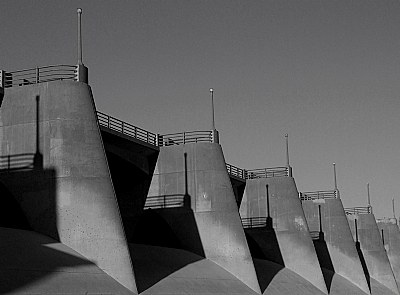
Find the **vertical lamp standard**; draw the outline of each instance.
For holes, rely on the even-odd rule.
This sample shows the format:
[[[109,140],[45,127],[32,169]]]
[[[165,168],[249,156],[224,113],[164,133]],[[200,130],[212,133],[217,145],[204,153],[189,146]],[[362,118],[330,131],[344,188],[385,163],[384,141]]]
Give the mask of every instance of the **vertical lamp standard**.
[[[286,148],[286,166],[288,170],[288,176],[291,177],[292,177],[292,169],[290,165],[289,156],[289,147],[288,134],[285,134]]]
[[[215,127],[215,120],[214,103],[214,89],[212,88],[209,89],[211,97],[212,116],[212,142],[215,143],[219,143],[219,134]]]
[[[78,60],[76,78],[78,82],[81,82],[88,83],[88,68],[83,65],[82,52],[82,42],[81,23],[82,9],[78,7],[77,11],[78,17],[78,29],[77,33],[78,37],[77,44],[77,54],[78,54],[77,58]]]

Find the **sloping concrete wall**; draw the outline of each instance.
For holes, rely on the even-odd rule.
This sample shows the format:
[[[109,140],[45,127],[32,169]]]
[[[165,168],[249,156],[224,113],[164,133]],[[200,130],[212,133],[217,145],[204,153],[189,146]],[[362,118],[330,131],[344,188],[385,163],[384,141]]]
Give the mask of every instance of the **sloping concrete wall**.
[[[349,215],[347,216],[354,240],[356,240],[355,227],[354,219],[357,219],[358,234],[358,238],[360,245],[368,270],[370,277],[374,279],[389,289],[395,294],[399,294],[396,282],[393,274],[392,269],[382,242],[381,236],[373,214],[360,214],[358,215]],[[372,289],[372,282],[371,287]]]
[[[344,210],[342,203],[340,199],[315,200],[315,202],[311,200],[301,202],[302,204],[310,231],[319,231],[319,220],[318,205],[321,205],[322,230],[324,234],[324,237],[333,266],[336,273],[347,279],[365,292],[369,294],[369,289],[355,245]]]
[[[246,186],[240,210],[241,218],[250,217],[263,217],[267,216],[266,184],[269,188],[270,204],[270,212],[276,237],[284,264],[284,266],[298,274],[310,282],[326,294],[327,290],[318,260],[309,232],[305,216],[303,211],[294,179],[291,177],[276,177],[272,178],[252,179],[246,181]]]
[[[38,232],[53,237],[98,265],[104,271],[130,290],[136,292],[135,280],[125,236],[101,138],[96,116],[95,107],[90,87],[86,84],[72,81],[57,81],[46,83],[8,88],[1,108],[0,153],[2,160],[10,154],[12,160],[18,159],[22,153],[35,154],[35,164],[31,174],[26,170],[19,176],[3,170],[1,179],[19,203],[33,229]],[[40,139],[36,148],[36,137]],[[35,101],[38,95],[40,101]]]
[[[252,259],[248,248],[231,184],[226,168],[221,146],[214,143],[197,143],[195,144],[177,145],[160,148],[160,152],[152,180],[148,196],[153,198],[159,196],[161,200],[165,196],[187,196],[190,200],[190,205],[188,209],[192,211],[196,228],[190,229],[185,225],[175,225],[171,230],[176,231],[178,238],[184,241],[189,237],[193,241],[192,235],[197,231],[201,242],[198,246],[187,243],[185,250],[198,252],[195,248],[202,248],[204,257],[214,262],[231,273],[256,292],[260,291]],[[185,170],[185,155],[186,155],[186,168]]]
[[[400,286],[400,233],[399,228],[397,224],[397,219],[384,219],[382,220],[378,220],[377,223],[379,231],[382,233],[383,229],[384,241],[384,248],[386,249],[387,255],[393,271],[398,287]]]

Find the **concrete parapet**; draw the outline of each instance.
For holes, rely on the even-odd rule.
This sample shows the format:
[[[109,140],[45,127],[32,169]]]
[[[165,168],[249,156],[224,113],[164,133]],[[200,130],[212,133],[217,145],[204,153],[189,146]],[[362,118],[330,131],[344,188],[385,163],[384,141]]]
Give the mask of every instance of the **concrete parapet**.
[[[366,278],[364,274],[361,262],[358,255],[344,210],[342,203],[340,199],[318,199],[302,201],[302,204],[309,228],[311,232],[317,232],[320,230],[319,217],[319,210],[318,206],[321,206],[321,218],[324,241],[315,241],[325,244],[328,251],[326,261],[320,261],[322,267],[330,265],[333,267],[332,272],[332,277],[335,273],[345,278],[358,287],[366,293],[370,292]],[[334,285],[336,281],[330,276],[329,289],[335,289]]]
[[[268,211],[266,193],[266,184],[269,188],[270,206],[270,217],[272,218],[273,228],[271,235],[277,242],[276,249],[266,249],[269,247],[264,247],[264,257],[277,256],[271,252],[280,252],[282,260],[283,266],[296,273],[310,282],[319,289],[327,294],[327,290],[318,260],[309,232],[305,216],[303,211],[294,179],[291,177],[274,177],[270,178],[247,179],[244,195],[240,209],[241,218],[260,217],[266,217]],[[264,237],[266,244],[271,243],[267,234]]]
[[[168,198],[181,197],[186,210],[176,211],[170,214],[166,211],[160,213],[169,225],[184,250],[190,251],[210,260],[228,271],[256,292],[260,291],[252,259],[247,244],[230,180],[228,175],[222,150],[220,145],[215,143],[197,143],[190,144],[161,147],[147,199],[163,202],[168,202]],[[194,220],[193,225],[183,220]],[[197,233],[198,237],[193,237]]]
[[[368,271],[370,277],[387,288],[395,294],[399,294],[397,286],[389,260],[382,242],[381,236],[373,214],[356,214],[352,215],[347,215],[347,216],[354,240],[357,242],[355,223],[355,218],[357,221],[357,234],[361,249]],[[373,295],[374,293],[374,288],[371,279],[371,289]]]
[[[398,287],[400,286],[400,233],[399,228],[397,224],[397,220],[393,218],[389,218],[387,219],[381,219],[377,221],[378,228],[382,236],[382,232],[383,234],[384,247],[387,253],[388,258],[392,268]]]
[[[131,291],[136,292],[135,280],[126,240],[99,130],[91,89],[87,84],[71,81],[56,81],[51,82],[8,88],[1,108],[0,151],[1,158],[0,179],[17,200],[33,230],[58,240],[96,264],[109,275]]]

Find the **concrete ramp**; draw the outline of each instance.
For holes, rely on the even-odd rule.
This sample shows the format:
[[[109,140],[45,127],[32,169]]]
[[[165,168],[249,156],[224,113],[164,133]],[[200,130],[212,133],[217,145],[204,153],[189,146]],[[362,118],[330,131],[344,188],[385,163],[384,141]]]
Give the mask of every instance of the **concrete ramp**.
[[[255,264],[258,276],[263,278],[265,285],[263,294],[268,295],[294,295],[292,294],[301,295],[321,295],[326,294],[316,287],[309,281],[305,279],[301,276],[291,270],[273,262],[267,260],[261,259],[254,259],[254,264]]]
[[[373,214],[369,213],[367,214],[351,214],[347,215],[348,221],[355,241],[359,241],[362,254],[365,260],[366,265],[370,278],[375,280],[380,284],[381,284],[395,294],[399,294],[397,286],[390,263],[383,245],[380,233]],[[381,294],[375,291],[371,282],[371,284],[372,294]],[[356,230],[354,220],[357,220],[357,233]]]
[[[0,227],[0,294],[41,294],[45,295],[62,294],[109,294],[130,295],[134,294],[120,284],[108,275],[92,262],[75,251],[59,242],[48,237],[35,232]]]
[[[309,232],[305,216],[303,211],[294,179],[291,177],[273,177],[269,178],[247,179],[246,186],[244,195],[240,209],[241,218],[266,217],[268,210],[266,192],[266,184],[269,188],[270,217],[272,218],[274,236],[276,237],[276,245],[274,249],[267,250],[264,254],[267,258],[273,253],[278,253],[282,258],[283,266],[299,275],[310,282],[324,293],[328,293],[318,260]],[[269,243],[268,237],[265,235],[265,244]],[[264,280],[260,276],[259,281]]]
[[[161,147],[146,203],[146,208],[150,207],[159,208],[181,203],[184,209],[180,211],[174,209],[170,214],[167,210],[160,214],[167,223],[182,249],[192,252],[213,262],[232,274],[255,292],[260,292],[256,274],[241,223],[235,198],[227,171],[220,144],[203,142],[197,143]]]
[[[141,294],[203,294],[235,294],[252,295],[259,294],[251,289],[239,279],[220,266],[210,260],[185,250],[163,247],[134,244],[130,244],[130,247],[137,276],[137,282],[139,290],[144,289]]]
[[[397,224],[397,220],[394,218],[387,218],[378,220],[377,221],[378,228],[381,234],[383,233],[384,246],[396,280],[398,288],[400,285],[400,233],[399,228]]]
[[[33,230],[59,241],[92,261],[107,273],[131,291],[136,292],[135,279],[125,236],[101,138],[91,89],[87,84],[73,81],[56,81],[9,88],[5,89],[5,96],[0,111],[0,143],[0,180],[15,198]]]
[[[314,241],[319,258],[321,266],[326,269],[324,276],[331,294],[346,294],[345,287],[352,283],[364,292],[369,294],[369,288],[353,239],[341,200],[337,198],[325,198],[321,198],[309,199],[303,198],[302,204],[309,228],[311,232],[318,233],[320,229],[319,216],[319,205],[321,210],[322,229],[324,236],[324,241]],[[343,284],[339,277],[348,280],[348,284]],[[347,294],[354,294],[349,291]]]

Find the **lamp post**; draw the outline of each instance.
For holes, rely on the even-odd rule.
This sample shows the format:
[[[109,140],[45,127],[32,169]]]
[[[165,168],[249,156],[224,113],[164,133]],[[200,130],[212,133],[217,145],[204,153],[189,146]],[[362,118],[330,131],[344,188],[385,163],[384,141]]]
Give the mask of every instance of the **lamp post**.
[[[215,89],[211,88],[208,90],[210,91],[211,99],[212,117],[212,142],[217,143],[219,143],[219,134],[215,127],[215,119],[214,102],[214,90]]]
[[[87,67],[83,65],[82,52],[82,37],[81,26],[82,10],[83,9],[79,8],[77,9],[78,19],[77,42],[77,55],[78,63],[77,65],[76,80],[80,82],[88,83],[88,69]]]

